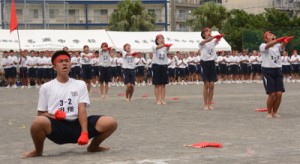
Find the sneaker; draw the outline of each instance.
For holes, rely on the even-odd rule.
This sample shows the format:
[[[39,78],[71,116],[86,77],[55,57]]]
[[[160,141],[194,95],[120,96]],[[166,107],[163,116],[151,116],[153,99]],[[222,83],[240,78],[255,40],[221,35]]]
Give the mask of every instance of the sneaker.
[[[27,88],[31,88],[31,85],[28,85]]]
[[[21,89],[24,89],[25,87],[26,86],[21,86]]]
[[[13,85],[12,88],[16,89],[18,87],[15,85]]]
[[[10,84],[9,86],[8,84],[6,88],[10,88]]]

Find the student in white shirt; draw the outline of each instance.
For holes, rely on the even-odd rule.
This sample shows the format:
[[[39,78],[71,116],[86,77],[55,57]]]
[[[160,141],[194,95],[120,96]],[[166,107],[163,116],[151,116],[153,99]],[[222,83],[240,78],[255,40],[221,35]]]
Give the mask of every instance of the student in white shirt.
[[[11,77],[12,86],[13,88],[17,88],[16,84],[17,78],[16,79],[17,75],[17,67],[19,63],[19,59],[18,58],[15,54],[16,53],[12,50],[10,50],[10,56],[8,58],[11,71],[10,74],[11,72],[10,76],[11,74],[10,78]]]
[[[292,67],[292,71],[291,75],[292,79],[292,82],[297,82],[295,81],[299,82],[300,65],[300,56],[298,54],[297,50],[293,50],[293,53],[290,59],[290,62]]]
[[[264,33],[264,39],[265,43],[262,43],[259,48],[261,53],[262,59],[262,70],[264,86],[267,94],[268,94],[267,104],[268,112],[267,117],[269,118],[276,117],[280,117],[277,112],[281,103],[282,95],[282,93],[286,91],[285,90],[283,81],[282,66],[280,51],[284,50],[285,46],[293,37],[284,37],[276,39],[276,36],[272,33],[268,31]]]
[[[86,83],[87,84],[88,92],[90,92],[92,76],[92,58],[93,54],[90,52],[89,47],[88,45],[84,45],[83,49],[83,53],[82,51],[80,55],[81,59],[80,57],[80,62],[82,66],[82,75],[83,79]]]
[[[107,97],[108,91],[109,86],[108,86],[111,81],[111,71],[110,67],[111,63],[111,59],[110,55],[111,47],[108,47],[108,44],[105,42],[103,42],[99,51],[99,62],[100,68],[99,66],[100,74],[100,80],[99,78],[100,86],[100,90],[101,96],[104,100]]]
[[[11,78],[11,69],[10,69],[11,67],[9,63],[9,58],[8,60],[9,54],[9,52],[8,51],[4,51],[4,56],[1,61],[1,64],[4,70],[4,76],[6,81],[7,87],[8,88],[10,88]]]
[[[23,50],[25,51],[20,52],[20,57],[19,61],[20,69],[20,73],[19,75],[22,87],[21,85],[21,87],[22,89],[26,87],[27,87],[28,83],[28,77],[27,79],[28,74],[27,65],[27,60],[28,50]]]
[[[114,118],[107,116],[94,115],[87,117],[87,112],[86,108],[90,106],[90,101],[86,85],[83,81],[73,79],[68,76],[71,69],[71,59],[69,53],[65,51],[58,51],[53,54],[52,60],[53,66],[57,73],[56,79],[53,80],[42,85],[39,91],[39,97],[37,111],[38,109],[37,116],[32,123],[30,130],[35,148],[33,151],[23,153],[22,158],[42,156],[43,152],[44,142],[46,138],[58,144],[77,143],[80,145],[84,145],[88,144],[90,138],[94,138],[93,139],[87,149],[88,152],[98,152],[107,150],[110,148],[98,146],[115,131],[117,127],[117,124]]]
[[[137,86],[142,86],[140,85],[144,86],[145,85],[144,78],[144,73],[145,69],[146,61],[144,57],[142,57],[142,53],[138,52],[136,59],[135,57],[136,69],[136,76]]]
[[[152,83],[152,73],[153,75],[152,68],[152,62],[153,54],[151,51],[149,54],[149,58],[148,58],[146,63],[147,73],[147,81],[148,85],[151,85]]]
[[[112,86],[114,86],[118,85],[117,80],[118,80],[117,65],[117,59],[118,59],[115,55],[116,51],[115,50],[111,50],[110,52],[111,62],[111,68],[110,66],[111,72],[111,78]]]
[[[171,84],[175,84],[175,67],[176,69],[175,59],[172,53],[169,53],[168,56],[168,69],[169,83]]]
[[[99,71],[100,66],[100,62],[99,64],[100,59],[99,55],[99,51],[95,51],[92,59],[92,69],[93,73],[92,78],[92,86],[95,87],[97,86],[99,79],[100,69]]]
[[[80,61],[81,57],[80,56],[79,51],[73,51],[73,53],[71,59],[72,66],[71,71],[72,76],[71,77],[78,80],[79,79],[81,79],[81,66]]]
[[[200,60],[201,68],[202,73],[201,71],[202,78],[204,82],[203,94],[204,100],[204,110],[210,110],[215,109],[211,106],[212,104],[211,103],[213,98],[214,90],[214,82],[218,81],[217,80],[217,77],[215,65],[215,61],[217,58],[215,47],[223,36],[221,33],[221,35],[211,36],[212,33],[210,28],[203,28],[201,32],[201,36],[203,40],[201,41],[199,45],[199,49],[201,54],[201,62]]]
[[[127,43],[123,47],[123,63],[122,65],[124,77],[124,83],[126,86],[126,101],[132,101],[132,97],[134,90],[135,83],[136,79],[135,80],[136,74],[135,72],[136,64],[134,59],[137,54],[138,53],[132,53],[131,50],[131,45]]]
[[[155,45],[152,46],[152,47],[153,56],[152,61],[153,78],[152,82],[154,86],[155,84],[154,91],[156,99],[156,104],[159,105],[165,105],[166,103],[165,101],[166,89],[165,85],[168,84],[168,75],[167,71],[168,67],[168,60],[167,55],[171,44],[165,44],[164,36],[160,34],[155,37]]]
[[[117,84],[115,85],[120,86],[124,86],[123,81],[124,81],[123,76],[123,72],[122,68],[123,60],[122,53],[119,51],[117,51],[116,57],[117,57],[116,61],[117,69],[116,67],[117,71]]]
[[[282,62],[282,70],[284,78],[284,83],[285,81],[290,82],[290,79],[289,79],[291,75],[291,69],[290,58],[287,51],[283,51],[282,54],[281,58]]]

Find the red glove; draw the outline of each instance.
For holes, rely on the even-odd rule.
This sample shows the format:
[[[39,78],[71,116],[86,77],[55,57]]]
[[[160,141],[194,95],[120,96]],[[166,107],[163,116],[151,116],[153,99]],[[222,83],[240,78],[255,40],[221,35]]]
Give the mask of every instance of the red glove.
[[[174,44],[164,44],[165,47],[170,47]]]
[[[81,134],[79,138],[78,139],[78,144],[80,145],[84,145],[88,144],[89,139],[88,134],[88,132],[81,132]]]
[[[295,37],[293,36],[289,36],[291,37],[287,37],[283,42],[286,44]]]
[[[213,38],[218,39],[216,40],[220,40],[224,35],[225,34],[221,34],[213,36]]]
[[[111,47],[106,47],[108,48],[103,48],[104,50],[109,51],[111,50]]]
[[[139,53],[135,52],[134,52],[130,55],[134,57]]]
[[[284,40],[288,37],[286,36],[279,38],[276,39],[276,42],[284,42]]]
[[[64,111],[58,110],[57,110],[54,115],[54,119],[59,120],[64,120],[66,117],[66,113]]]

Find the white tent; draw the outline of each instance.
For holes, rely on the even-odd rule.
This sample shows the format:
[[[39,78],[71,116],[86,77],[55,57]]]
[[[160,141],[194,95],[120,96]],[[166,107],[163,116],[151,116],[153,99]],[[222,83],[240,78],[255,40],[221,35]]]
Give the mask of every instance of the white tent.
[[[66,46],[71,50],[82,50],[84,45],[88,45],[91,50],[98,50],[102,42],[107,42],[108,44],[112,44],[110,39],[105,30],[19,30],[19,32],[21,43],[21,49],[38,50],[57,50],[61,49]],[[9,30],[0,30],[0,51],[9,50],[19,50],[17,31],[9,32]]]
[[[172,43],[173,45],[170,49],[170,51],[198,51],[199,43],[202,39],[199,32],[129,32],[119,32],[100,30],[19,30],[20,37],[21,43],[21,49],[36,50],[57,50],[62,49],[65,45],[71,50],[82,50],[84,45],[88,45],[91,50],[98,50],[102,42],[107,42],[109,46],[111,46],[119,50],[123,50],[123,45],[127,43],[131,44],[132,51],[151,52],[155,37],[158,34],[163,34],[166,43]],[[11,50],[19,50],[18,38],[16,30],[11,33],[7,30],[0,30],[0,51]],[[231,51],[231,46],[222,38],[216,48],[218,50]],[[212,35],[220,34],[218,32],[214,31]]]
[[[123,45],[127,43],[131,44],[132,51],[148,52],[152,51],[151,48],[154,43],[155,36],[159,34],[163,35],[165,39],[165,43],[172,43],[173,45],[170,49],[170,51],[197,51],[199,48],[199,44],[202,40],[201,36],[201,32],[119,32],[107,31],[108,34],[113,42],[115,47],[118,51],[123,49]],[[222,38],[216,48],[217,51],[222,50],[226,51],[230,51],[232,47],[228,44],[224,38]],[[215,35],[219,34],[216,30],[211,35]]]

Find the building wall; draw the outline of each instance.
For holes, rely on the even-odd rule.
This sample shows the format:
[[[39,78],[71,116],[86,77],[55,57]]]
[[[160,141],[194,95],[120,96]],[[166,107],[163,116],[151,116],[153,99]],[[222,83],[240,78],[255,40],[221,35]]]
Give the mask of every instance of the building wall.
[[[107,29],[109,24],[109,17],[117,8],[117,1],[109,3],[104,3],[104,1],[97,1],[96,3],[84,1],[76,1],[79,3],[63,3],[63,1],[59,1],[50,3],[46,3],[43,7],[43,0],[33,3],[18,3],[15,0],[16,4],[17,16],[19,24],[19,29]],[[166,1],[160,0],[162,1],[149,1],[144,4],[145,7],[148,12],[155,12],[157,19],[157,26],[156,30],[164,30],[166,25],[165,14],[165,4],[162,2],[168,2]],[[4,15],[4,21],[0,24],[3,24],[5,29],[9,28],[10,12],[10,8],[11,4],[8,2],[3,5],[4,11],[0,13]]]
[[[274,7],[273,2],[275,0],[222,0],[222,5],[228,10],[236,9],[240,9],[244,10],[248,13],[257,14],[259,14],[265,11],[264,9],[266,8],[270,8]]]

